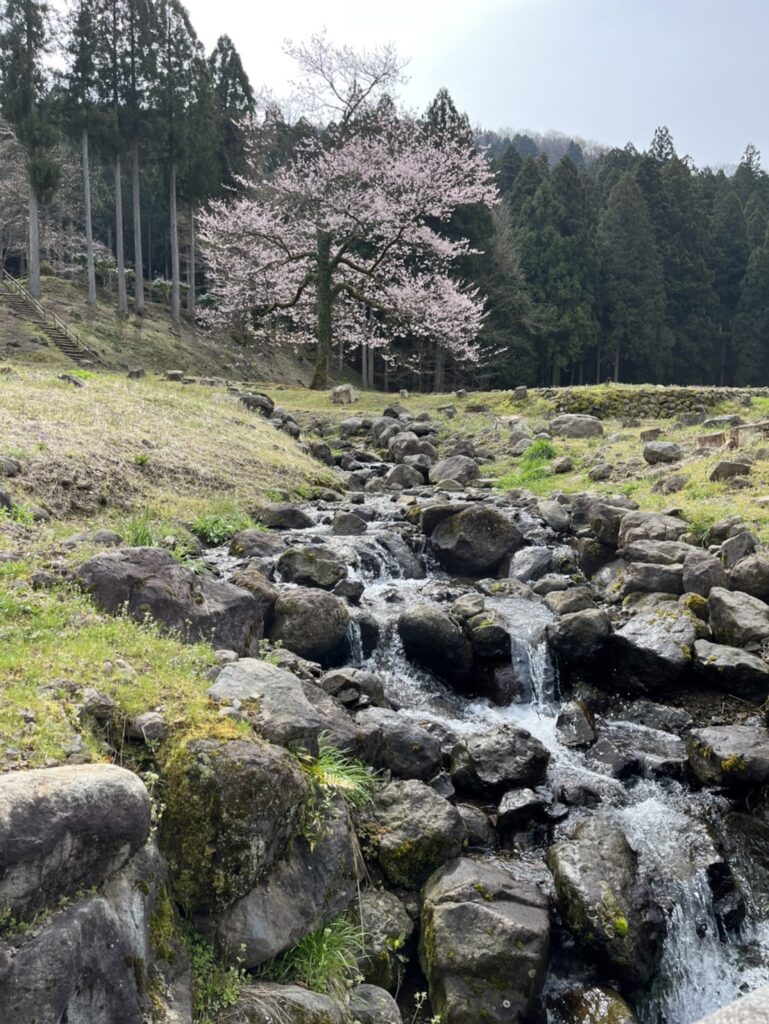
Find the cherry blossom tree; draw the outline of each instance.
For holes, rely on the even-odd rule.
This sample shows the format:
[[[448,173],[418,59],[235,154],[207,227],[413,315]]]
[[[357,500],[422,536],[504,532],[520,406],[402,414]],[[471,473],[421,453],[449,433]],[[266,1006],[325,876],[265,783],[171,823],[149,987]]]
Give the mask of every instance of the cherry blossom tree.
[[[466,239],[445,237],[439,230],[460,203],[493,204],[497,195],[486,159],[457,139],[437,144],[424,127],[410,117],[393,117],[388,107],[385,115],[367,118],[364,131],[348,130],[334,146],[315,139],[305,142],[288,165],[248,182],[250,193],[232,202],[216,201],[201,218],[201,236],[216,304],[214,317],[252,329],[265,318],[280,315],[292,328],[294,340],[317,343],[317,355],[312,387],[326,388],[332,340],[383,347],[396,338],[430,339],[463,359],[477,359],[475,340],[483,319],[483,301],[474,289],[460,285],[447,274],[452,262],[470,250]]]

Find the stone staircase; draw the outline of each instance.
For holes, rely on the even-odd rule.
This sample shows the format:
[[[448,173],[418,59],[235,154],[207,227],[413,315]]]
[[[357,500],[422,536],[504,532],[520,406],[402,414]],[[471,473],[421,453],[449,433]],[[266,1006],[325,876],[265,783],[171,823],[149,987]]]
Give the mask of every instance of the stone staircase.
[[[23,285],[4,270],[0,274],[0,297],[17,316],[38,327],[57,348],[75,363],[81,366],[91,366],[100,363],[98,356],[84,344],[78,333],[55,314],[45,309],[28,291]]]

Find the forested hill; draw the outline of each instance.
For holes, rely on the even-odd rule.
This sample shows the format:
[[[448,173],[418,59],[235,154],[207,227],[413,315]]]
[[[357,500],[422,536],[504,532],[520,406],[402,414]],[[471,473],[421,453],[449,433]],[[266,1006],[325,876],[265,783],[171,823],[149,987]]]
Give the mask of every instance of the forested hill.
[[[401,330],[378,347],[371,343],[387,303],[368,302],[356,315],[340,300],[333,330],[333,374],[361,370],[364,385],[431,389],[590,382],[610,378],[625,382],[763,384],[769,380],[769,178],[751,144],[734,172],[695,168],[688,157],[678,155],[668,129],[658,128],[647,150],[610,149],[559,135],[515,135],[472,129],[453,98],[442,88],[416,125],[439,148],[449,137],[484,154],[494,171],[500,201],[458,206],[426,229],[440,233],[439,260],[455,290],[444,305],[443,334]],[[337,62],[336,71],[372,72],[377,101],[360,106],[353,90],[343,119],[318,106],[310,82],[310,103],[298,116],[274,101],[259,105],[233,41],[224,35],[207,55],[180,0],[76,0],[60,22],[44,0],[0,0],[0,258],[3,267],[41,295],[41,269],[84,282],[90,310],[108,301],[141,324],[145,292],[166,297],[172,321],[199,318],[200,307],[221,308],[221,289],[197,232],[211,203],[255,194],[255,180],[266,195],[274,179],[313,144],[319,158],[347,140],[386,133],[404,116],[396,104],[401,61],[385,48],[367,70],[353,52],[321,40],[289,50],[304,72],[317,70],[317,57]],[[313,336],[261,297],[242,309],[234,334],[313,344]],[[478,338],[479,361],[467,360],[467,346],[448,344],[453,309],[470,314],[475,288],[486,304]],[[403,252],[399,266],[404,282],[418,263],[413,252]],[[366,253],[369,237],[356,241],[358,256]]]

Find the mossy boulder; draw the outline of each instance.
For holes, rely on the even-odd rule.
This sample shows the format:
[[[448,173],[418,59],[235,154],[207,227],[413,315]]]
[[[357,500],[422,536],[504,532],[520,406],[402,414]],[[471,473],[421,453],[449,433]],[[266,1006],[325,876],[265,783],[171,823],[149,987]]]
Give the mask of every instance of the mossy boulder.
[[[331,550],[322,546],[309,546],[302,548],[290,548],[281,555],[277,563],[277,568],[283,580],[303,586],[331,590],[347,576],[347,568],[334,554]]]
[[[269,636],[274,643],[280,643],[289,650],[303,658],[319,661],[329,666],[343,663],[349,648],[348,632],[350,623],[349,611],[344,601],[330,593],[312,588],[296,587],[281,594],[275,604],[274,617]]]
[[[390,881],[407,889],[415,889],[440,864],[457,856],[461,851],[465,835],[464,825],[456,808],[424,783],[414,780],[386,784],[376,796],[367,833],[369,849]]]
[[[521,533],[508,516],[496,509],[479,503],[440,521],[431,534],[430,541],[433,552],[444,567],[455,573],[471,576],[481,576],[495,570],[505,557],[510,555],[524,543]]]
[[[161,822],[159,836],[161,847],[169,862],[176,899],[190,911],[219,911],[248,893],[282,854],[299,829],[308,793],[308,785],[294,757],[281,747],[243,740],[220,741],[212,739],[201,739],[179,744],[166,758],[162,768],[166,806]]]
[[[647,983],[657,969],[664,933],[664,916],[652,900],[650,890],[639,873],[636,855],[620,827],[604,820],[592,819],[579,824],[571,836],[550,847],[546,861],[553,875],[559,911],[564,921],[580,943],[611,978],[616,975],[632,986]]]
[[[735,789],[743,789],[755,786],[765,786],[769,781],[769,732],[765,727],[757,725],[726,725],[694,730],[689,735],[687,740],[690,765],[697,779],[705,785]]]
[[[393,991],[399,987],[402,973],[401,958],[409,947],[409,941],[414,930],[414,923],[401,900],[395,894],[383,889],[370,888],[360,895],[359,909],[364,938],[363,954],[359,961],[359,968],[366,982]]]
[[[562,1024],[638,1024],[636,1016],[622,997],[612,989],[600,987],[592,987],[582,991],[570,993],[561,1000],[558,1007],[558,1021]]]
[[[443,865],[429,880],[423,892],[420,958],[428,982],[432,1005],[444,1024],[522,1024],[529,1021],[545,977],[549,945],[549,917],[546,897],[530,882],[517,880],[500,864],[460,858]]]

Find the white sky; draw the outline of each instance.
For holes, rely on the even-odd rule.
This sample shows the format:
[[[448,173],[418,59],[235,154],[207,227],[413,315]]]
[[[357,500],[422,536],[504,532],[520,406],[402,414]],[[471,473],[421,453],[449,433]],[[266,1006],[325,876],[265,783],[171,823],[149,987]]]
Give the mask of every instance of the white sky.
[[[736,163],[749,140],[761,148],[769,167],[769,0],[376,0],[321,0],[267,0],[186,0],[192,20],[207,50],[223,32],[232,36],[255,88],[266,85],[278,96],[285,94],[292,64],[282,53],[283,39],[304,40],[324,26],[334,41],[362,47],[392,40],[402,56],[410,58],[410,82],[401,92],[407,104],[422,110],[443,84],[474,123],[493,128],[556,130],[615,146],[631,140],[641,149],[647,145],[657,124],[668,124],[680,155],[689,153],[698,165]]]

